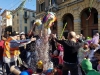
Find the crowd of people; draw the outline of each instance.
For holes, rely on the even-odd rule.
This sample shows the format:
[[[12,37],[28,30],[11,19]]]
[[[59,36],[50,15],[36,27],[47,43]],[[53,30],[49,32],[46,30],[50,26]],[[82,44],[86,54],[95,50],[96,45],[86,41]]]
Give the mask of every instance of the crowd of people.
[[[0,42],[0,59],[2,67],[3,74],[10,75],[30,75],[34,74],[43,75],[80,75],[81,72],[81,75],[100,75],[100,47],[99,34],[97,33],[92,37],[94,38],[85,38],[82,34],[78,35],[73,31],[69,32],[66,40],[63,35],[61,39],[57,38],[56,34],[52,34],[48,35],[46,28],[45,30],[39,32],[39,34],[35,34],[35,33],[29,36],[26,36],[24,32],[19,33],[15,31],[10,35],[9,36],[5,35],[2,35],[2,39]]]

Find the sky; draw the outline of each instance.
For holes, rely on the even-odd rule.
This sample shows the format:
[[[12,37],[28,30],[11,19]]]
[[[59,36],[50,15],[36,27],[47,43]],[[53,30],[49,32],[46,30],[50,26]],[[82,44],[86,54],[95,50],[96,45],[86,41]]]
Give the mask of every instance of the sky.
[[[0,0],[0,8],[2,8],[1,13],[6,9],[9,10],[13,10],[17,8],[19,6],[22,1],[23,0]],[[27,0],[24,7],[29,9],[36,10],[36,0]]]

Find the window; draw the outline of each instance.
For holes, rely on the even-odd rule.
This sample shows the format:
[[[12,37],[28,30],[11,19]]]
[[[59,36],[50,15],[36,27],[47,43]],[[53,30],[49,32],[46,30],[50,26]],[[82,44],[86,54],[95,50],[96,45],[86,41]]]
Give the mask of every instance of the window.
[[[81,30],[81,34],[85,34],[83,32],[85,31]]]
[[[17,15],[18,17],[18,12]]]
[[[13,15],[13,19],[14,17],[16,15]]]
[[[51,4],[55,4],[53,3],[57,4],[57,0],[51,0]]]
[[[98,13],[96,13],[98,12],[94,13],[94,24],[98,24]]]
[[[46,10],[45,9],[45,2],[44,2],[40,4],[39,7],[39,12]]]
[[[32,16],[33,17],[35,17],[35,13],[33,11]]]
[[[49,0],[50,5],[55,4],[53,3],[57,4],[57,0]]]
[[[27,27],[26,25],[24,29],[25,33],[27,33]]]
[[[24,23],[27,23],[27,19],[24,19]]]
[[[26,12],[25,10],[24,15],[27,16],[27,11]]]

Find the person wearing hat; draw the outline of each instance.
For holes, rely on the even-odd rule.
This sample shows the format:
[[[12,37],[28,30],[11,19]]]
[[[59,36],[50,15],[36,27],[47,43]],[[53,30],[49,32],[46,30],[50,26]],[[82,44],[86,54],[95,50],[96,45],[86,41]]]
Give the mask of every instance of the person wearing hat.
[[[20,38],[21,40],[25,40],[26,38],[25,33],[23,32],[20,33]]]
[[[23,61],[26,62],[26,56],[27,58],[26,53],[27,53],[26,50],[26,45],[22,45],[24,46],[20,46],[19,49],[21,53],[19,54],[21,55],[19,55],[22,61],[23,63]],[[21,40],[25,40],[26,38],[25,33],[23,32],[20,33],[20,38]]]
[[[92,64],[89,59],[83,59],[82,63],[81,64],[82,68],[86,74],[87,75],[100,75],[100,73],[95,70],[92,68]]]
[[[5,42],[4,47],[3,57],[3,61],[6,65],[6,71],[8,75],[10,72],[9,68],[11,67],[9,66],[16,65],[17,57],[18,57],[20,53],[19,50],[19,46],[25,43],[31,41],[29,42],[36,40],[35,38],[23,40],[16,40],[18,39],[17,35],[19,35],[19,33],[15,31],[11,33],[13,34],[9,37],[7,39]]]
[[[78,59],[80,71],[82,74],[83,75],[85,75],[84,72],[81,67],[80,64],[84,58],[88,58],[90,51],[88,42],[84,42],[83,46],[79,49],[78,55]]]
[[[78,56],[79,63],[81,63],[83,59],[88,57],[90,52],[89,46],[88,42],[84,42],[84,45],[79,49]]]

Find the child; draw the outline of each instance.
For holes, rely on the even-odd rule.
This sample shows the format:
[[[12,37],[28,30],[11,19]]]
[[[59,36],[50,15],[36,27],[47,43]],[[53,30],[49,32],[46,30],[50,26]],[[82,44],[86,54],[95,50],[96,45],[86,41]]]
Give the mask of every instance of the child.
[[[79,63],[81,63],[84,58],[87,58],[90,52],[89,45],[86,41],[83,46],[83,48],[82,46],[79,50],[78,59],[79,57]]]
[[[57,50],[61,51],[60,52],[59,55],[59,64],[63,64],[63,46],[61,44],[57,43]]]
[[[52,53],[54,54],[50,53],[50,57],[51,56],[54,67],[58,66],[59,62],[59,52],[60,51],[56,50]]]

